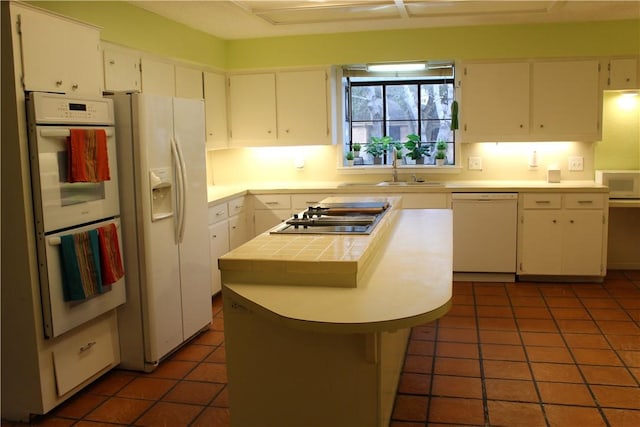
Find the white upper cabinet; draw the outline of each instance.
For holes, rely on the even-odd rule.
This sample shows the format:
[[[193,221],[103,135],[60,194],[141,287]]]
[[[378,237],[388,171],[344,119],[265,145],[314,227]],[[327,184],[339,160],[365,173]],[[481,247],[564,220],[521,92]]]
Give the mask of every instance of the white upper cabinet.
[[[174,65],[170,63],[156,60],[148,57],[142,57],[141,62],[142,88],[142,92],[145,93],[168,96],[174,96],[175,92],[175,78]]]
[[[301,70],[280,70],[272,72],[244,74],[232,74],[229,79],[229,105],[231,146],[307,145],[331,144],[330,107],[330,88],[327,68]]]
[[[207,149],[219,149],[228,147],[228,139],[226,85],[226,79],[225,74],[209,72],[203,72],[204,95],[206,122],[205,120],[206,131]]]
[[[635,89],[639,88],[638,79],[638,58],[615,58],[608,61],[608,77],[605,89],[612,90]]]
[[[17,4],[12,4],[18,18],[14,31],[18,31],[22,48],[23,84],[25,90],[54,92],[78,95],[102,96],[103,74],[100,46],[100,33],[98,28]]]
[[[202,70],[175,65],[175,97],[197,99],[203,99],[203,74]]]
[[[330,144],[328,82],[328,75],[326,69],[297,71],[281,71],[276,74],[276,91],[278,122],[278,139],[288,145],[307,145]]]
[[[503,141],[517,141],[598,140],[601,136],[600,114],[601,108],[599,61],[595,60],[568,60],[483,63],[470,63],[463,66],[463,75],[461,81],[460,136],[464,142]]]
[[[599,60],[577,60],[573,61],[561,61],[533,62],[533,134],[544,139],[577,140],[595,140],[600,138],[601,105],[600,100],[599,77]]]
[[[114,92],[123,91],[141,91],[140,56],[136,54],[105,48],[103,53],[104,61],[104,81],[105,91],[110,91]]]
[[[530,64],[526,62],[516,62],[514,63],[485,63],[469,64],[463,67],[462,88],[462,107],[460,111],[461,132],[465,141],[472,142],[478,140],[494,139],[498,130],[505,138],[510,137],[520,138],[529,134],[529,120],[530,104],[529,100],[530,82]]]
[[[229,79],[230,133],[232,146],[274,145],[276,137],[276,118],[275,73],[260,73],[258,74],[247,74],[231,75]]]

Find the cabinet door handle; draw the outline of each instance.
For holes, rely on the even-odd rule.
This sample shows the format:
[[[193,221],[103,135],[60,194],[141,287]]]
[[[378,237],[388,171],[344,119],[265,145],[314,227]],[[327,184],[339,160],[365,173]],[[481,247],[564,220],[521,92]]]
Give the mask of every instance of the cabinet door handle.
[[[61,86],[63,82],[62,80],[59,80],[55,82],[56,86]]]
[[[550,201],[548,200],[536,200],[535,203],[538,204],[550,204]]]
[[[568,221],[572,224],[574,223],[574,220],[572,219]]]
[[[219,211],[220,212],[216,212],[216,214],[214,215],[219,216],[223,215],[223,212]]]
[[[77,85],[79,84],[73,84],[72,87],[73,90],[77,90],[79,86]]]
[[[280,203],[276,201],[271,201],[273,202],[267,202],[264,204],[269,205],[277,205]]]
[[[579,200],[578,203],[581,204],[592,204],[593,202],[593,200]]]
[[[552,220],[552,223],[555,223],[553,224],[557,223],[557,220],[553,219],[555,220]]]
[[[95,345],[97,344],[96,341],[92,341],[81,347],[80,348],[79,350],[81,354],[82,353],[89,350],[90,349]]]

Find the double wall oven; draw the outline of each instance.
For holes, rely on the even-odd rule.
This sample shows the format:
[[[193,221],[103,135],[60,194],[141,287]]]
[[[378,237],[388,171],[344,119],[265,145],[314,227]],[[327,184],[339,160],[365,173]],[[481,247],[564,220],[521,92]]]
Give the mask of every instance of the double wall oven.
[[[64,254],[61,243],[72,241],[66,238],[90,233],[99,230],[115,230],[117,238],[111,240],[112,255],[122,256],[120,229],[120,216],[113,105],[111,100],[103,98],[86,99],[69,97],[64,95],[32,92],[27,95],[27,105],[33,198],[44,331],[46,338],[56,337],[126,302],[123,271],[115,277],[121,276],[115,282],[100,288],[100,292],[87,292],[85,297],[70,298],[67,280],[68,263],[63,260]],[[108,179],[69,181],[70,158],[69,148],[71,132],[98,131],[106,138],[106,157],[103,161],[108,167]],[[80,253],[76,263],[82,264]]]

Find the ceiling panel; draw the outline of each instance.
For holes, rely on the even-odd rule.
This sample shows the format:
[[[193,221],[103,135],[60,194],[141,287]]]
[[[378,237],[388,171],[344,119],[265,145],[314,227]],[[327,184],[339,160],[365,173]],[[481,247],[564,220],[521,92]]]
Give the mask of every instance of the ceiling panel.
[[[160,1],[129,1],[134,5],[197,29],[225,39],[234,39],[291,35],[331,33],[394,29],[455,26],[579,21],[597,21],[623,19],[640,19],[640,1],[587,1],[577,0],[503,1],[441,0],[424,1],[412,0],[369,0],[341,1],[337,0],[277,1],[221,1],[164,0]]]

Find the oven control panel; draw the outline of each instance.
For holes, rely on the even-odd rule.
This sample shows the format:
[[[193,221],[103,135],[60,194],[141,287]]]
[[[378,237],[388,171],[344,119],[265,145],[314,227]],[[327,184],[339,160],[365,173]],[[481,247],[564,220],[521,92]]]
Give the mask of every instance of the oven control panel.
[[[33,108],[35,116],[32,118],[36,124],[81,124],[112,125],[114,121],[113,104],[111,99],[105,98],[74,98],[59,94],[33,92],[28,95],[32,98]]]

